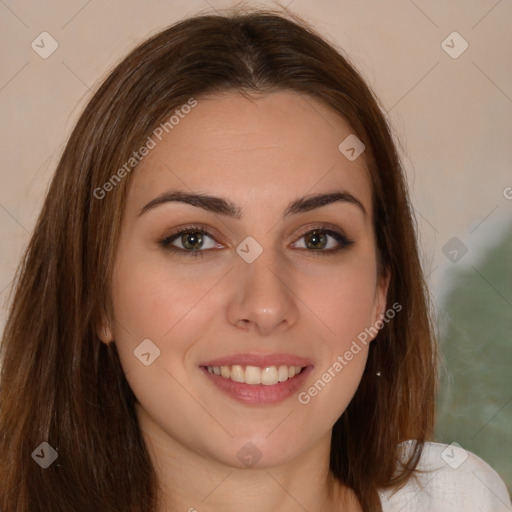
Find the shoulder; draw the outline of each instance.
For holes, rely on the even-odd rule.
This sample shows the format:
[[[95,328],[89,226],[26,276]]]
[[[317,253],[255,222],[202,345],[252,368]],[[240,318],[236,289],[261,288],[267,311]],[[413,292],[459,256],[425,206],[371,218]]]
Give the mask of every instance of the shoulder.
[[[448,445],[439,443],[427,442],[424,447],[414,478],[411,478],[405,486],[397,491],[380,491],[383,512],[452,512],[460,510],[466,512],[500,512],[512,511],[511,501],[506,486],[496,471],[476,455],[455,444]],[[413,446],[409,443],[404,443],[404,449],[408,450]]]

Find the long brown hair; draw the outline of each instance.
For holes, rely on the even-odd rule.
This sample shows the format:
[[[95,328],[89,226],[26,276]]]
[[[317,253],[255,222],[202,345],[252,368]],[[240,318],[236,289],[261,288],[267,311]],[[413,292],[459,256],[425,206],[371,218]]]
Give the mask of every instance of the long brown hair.
[[[366,147],[365,156],[371,177],[375,231],[380,273],[391,272],[387,304],[400,303],[402,311],[384,325],[370,346],[367,364],[357,393],[333,428],[330,467],[335,478],[355,491],[364,510],[381,511],[377,489],[402,486],[410,476],[433,429],[437,354],[430,302],[419,259],[416,230],[403,172],[387,123],[372,92],[346,58],[299,17],[266,10],[233,10],[217,15],[200,14],[177,23],[135,48],[109,75],[87,105],[71,135],[55,173],[31,239],[17,273],[11,306],[1,345],[0,430],[0,508],[3,512],[68,511],[152,511],[156,505],[158,485],[134,412],[135,397],[127,383],[113,342],[106,346],[98,337],[97,328],[102,318],[113,318],[110,281],[130,173],[99,199],[97,191],[123,166],[153,131],[177,107],[208,93],[234,91],[249,94],[286,89],[320,101],[347,120]],[[45,470],[32,460],[33,451],[44,441],[54,448],[59,457]],[[399,444],[410,438],[417,441],[403,465],[398,466]]]

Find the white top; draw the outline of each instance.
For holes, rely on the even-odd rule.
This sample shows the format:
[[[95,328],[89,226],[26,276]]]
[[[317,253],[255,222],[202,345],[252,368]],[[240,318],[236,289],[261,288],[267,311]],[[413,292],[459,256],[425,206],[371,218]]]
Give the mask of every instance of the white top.
[[[512,512],[511,498],[502,479],[489,465],[476,455],[465,450],[456,443],[449,445],[430,442],[426,444],[416,470],[428,471],[424,473],[416,473],[416,478],[411,478],[405,486],[397,491],[380,491],[383,512]],[[406,450],[410,444],[404,443]]]

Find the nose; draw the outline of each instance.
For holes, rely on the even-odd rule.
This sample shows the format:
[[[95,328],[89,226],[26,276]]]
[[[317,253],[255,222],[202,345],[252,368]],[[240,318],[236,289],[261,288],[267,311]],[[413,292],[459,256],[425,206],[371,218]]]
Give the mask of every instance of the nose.
[[[280,262],[271,250],[264,250],[258,258],[250,264],[241,259],[235,263],[236,267],[231,274],[232,293],[229,300],[227,315],[230,323],[240,329],[247,331],[254,331],[262,335],[269,335],[289,328],[297,322],[298,314],[297,297],[294,293],[294,286],[292,274],[284,262]]]

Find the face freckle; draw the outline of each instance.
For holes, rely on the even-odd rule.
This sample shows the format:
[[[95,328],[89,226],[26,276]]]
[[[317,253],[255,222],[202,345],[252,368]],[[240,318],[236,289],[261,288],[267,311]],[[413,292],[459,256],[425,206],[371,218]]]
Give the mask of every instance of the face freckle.
[[[372,228],[371,182],[363,154],[351,161],[337,147],[354,131],[342,118],[317,101],[292,92],[279,92],[246,98],[232,92],[198,99],[198,105],[147,156],[131,177],[113,276],[114,338],[127,379],[138,400],[137,412],[144,431],[153,439],[231,465],[244,466],[233,447],[254,443],[262,454],[258,464],[269,467],[295,458],[327,434],[353,397],[366,363],[368,343],[340,371],[332,373],[333,364],[348,351],[360,332],[373,324],[385,307],[386,285],[377,276],[375,237]],[[331,380],[305,405],[297,399],[299,393],[309,389],[331,368]],[[261,387],[260,394],[236,384],[237,379],[266,379],[267,384],[244,384]],[[230,376],[209,371],[207,362],[224,361]],[[322,195],[332,197],[323,204],[304,206],[309,197]],[[276,418],[282,418],[293,413],[293,421],[284,421],[276,429]],[[298,366],[285,379],[283,366]],[[235,206],[239,215],[229,214],[225,206]]]

